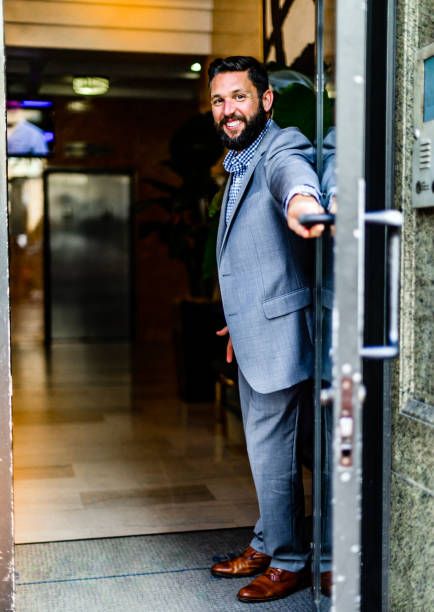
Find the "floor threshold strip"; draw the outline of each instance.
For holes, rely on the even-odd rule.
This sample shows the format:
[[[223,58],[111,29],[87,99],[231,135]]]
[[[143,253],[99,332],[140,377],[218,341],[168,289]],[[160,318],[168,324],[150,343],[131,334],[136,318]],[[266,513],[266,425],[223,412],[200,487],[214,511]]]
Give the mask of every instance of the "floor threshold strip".
[[[163,570],[151,572],[140,572],[117,574],[113,575],[99,576],[79,577],[75,578],[55,579],[26,582],[19,582],[18,579],[16,586],[18,587],[22,586],[50,584],[61,583],[80,582],[100,580],[107,580],[134,577],[139,577],[152,576],[164,574],[189,572],[198,571],[209,571],[209,566],[205,566],[203,567],[181,568],[179,569]]]

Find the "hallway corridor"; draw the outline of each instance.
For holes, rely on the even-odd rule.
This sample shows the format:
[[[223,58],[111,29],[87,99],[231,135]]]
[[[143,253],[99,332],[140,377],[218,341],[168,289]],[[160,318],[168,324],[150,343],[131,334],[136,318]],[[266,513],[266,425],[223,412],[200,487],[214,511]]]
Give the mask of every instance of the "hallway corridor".
[[[41,344],[17,337],[12,349],[15,485],[15,530],[17,543],[41,542],[251,526],[256,521],[257,505],[243,444],[228,444],[215,420],[213,404],[184,404],[177,397],[171,345],[163,342],[149,343],[134,354],[126,344],[56,344],[47,354]]]

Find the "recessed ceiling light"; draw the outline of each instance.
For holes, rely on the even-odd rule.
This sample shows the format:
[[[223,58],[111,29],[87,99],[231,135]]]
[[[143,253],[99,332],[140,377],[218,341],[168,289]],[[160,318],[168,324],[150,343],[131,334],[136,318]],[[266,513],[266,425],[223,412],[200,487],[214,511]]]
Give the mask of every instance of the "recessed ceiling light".
[[[190,70],[193,72],[200,72],[202,68],[201,64],[199,62],[195,62],[190,66]]]
[[[76,94],[80,95],[89,96],[102,95],[106,93],[109,88],[109,79],[101,77],[74,77],[72,84],[73,90]]]
[[[91,103],[87,100],[86,100],[75,99],[67,103],[66,107],[68,111],[73,112],[85,112],[89,111],[91,107]]]

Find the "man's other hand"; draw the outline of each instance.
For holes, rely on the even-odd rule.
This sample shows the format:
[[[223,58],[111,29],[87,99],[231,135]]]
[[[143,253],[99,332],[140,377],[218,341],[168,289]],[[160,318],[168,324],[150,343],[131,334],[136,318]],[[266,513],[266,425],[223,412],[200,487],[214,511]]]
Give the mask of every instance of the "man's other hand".
[[[337,211],[337,207],[336,196],[333,196],[331,200],[330,213],[336,215]],[[331,234],[334,238],[335,234],[335,225],[331,226]]]
[[[232,341],[229,335],[228,339],[226,351],[226,362],[230,364],[233,360],[233,350]],[[229,330],[227,326],[225,326],[225,327],[215,333],[219,336],[224,336],[229,334]]]
[[[323,208],[314,197],[300,194],[296,194],[289,200],[287,219],[288,227],[298,235],[304,238],[316,238],[322,235],[325,227],[323,224],[319,224],[315,225],[310,228],[307,228],[302,225],[298,221],[301,215],[316,214],[322,214],[325,212]]]

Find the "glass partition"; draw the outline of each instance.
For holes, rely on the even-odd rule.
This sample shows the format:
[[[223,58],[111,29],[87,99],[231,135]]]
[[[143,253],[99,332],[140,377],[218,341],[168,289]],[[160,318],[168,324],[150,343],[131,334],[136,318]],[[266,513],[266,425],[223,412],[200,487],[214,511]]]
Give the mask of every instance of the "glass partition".
[[[331,590],[332,550],[332,509],[331,505],[333,416],[332,411],[333,407],[331,401],[325,401],[332,381],[332,359],[331,355],[333,292],[333,239],[331,226],[326,226],[323,236],[315,241],[315,290],[314,294],[315,338],[314,422],[313,491],[313,601],[315,610],[330,609],[331,600],[321,595]],[[335,0],[317,0],[316,7],[315,67],[316,119],[316,129],[315,142],[317,153],[317,172],[321,182],[322,198],[322,205],[327,213],[334,213],[336,205],[335,149],[336,137],[334,123],[335,79]]]
[[[326,213],[334,213],[336,206],[336,188],[335,155],[336,150],[335,107],[336,91],[335,78],[336,0],[317,0],[314,4],[309,0],[295,0],[283,2],[279,0],[263,0],[264,59],[268,66],[271,84],[275,93],[274,119],[281,127],[296,126],[315,144],[317,171],[321,183],[322,203]],[[312,530],[309,530],[312,550],[313,605],[316,610],[329,609],[331,600],[323,596],[326,574],[331,571],[332,561],[331,473],[332,469],[332,404],[324,401],[332,379],[331,347],[332,339],[333,275],[333,253],[334,245],[333,230],[327,227],[322,238],[315,241],[315,281],[314,294],[315,326],[315,367],[314,398],[312,411],[303,418],[304,461],[312,480],[313,504],[306,506],[307,519],[312,514]]]

